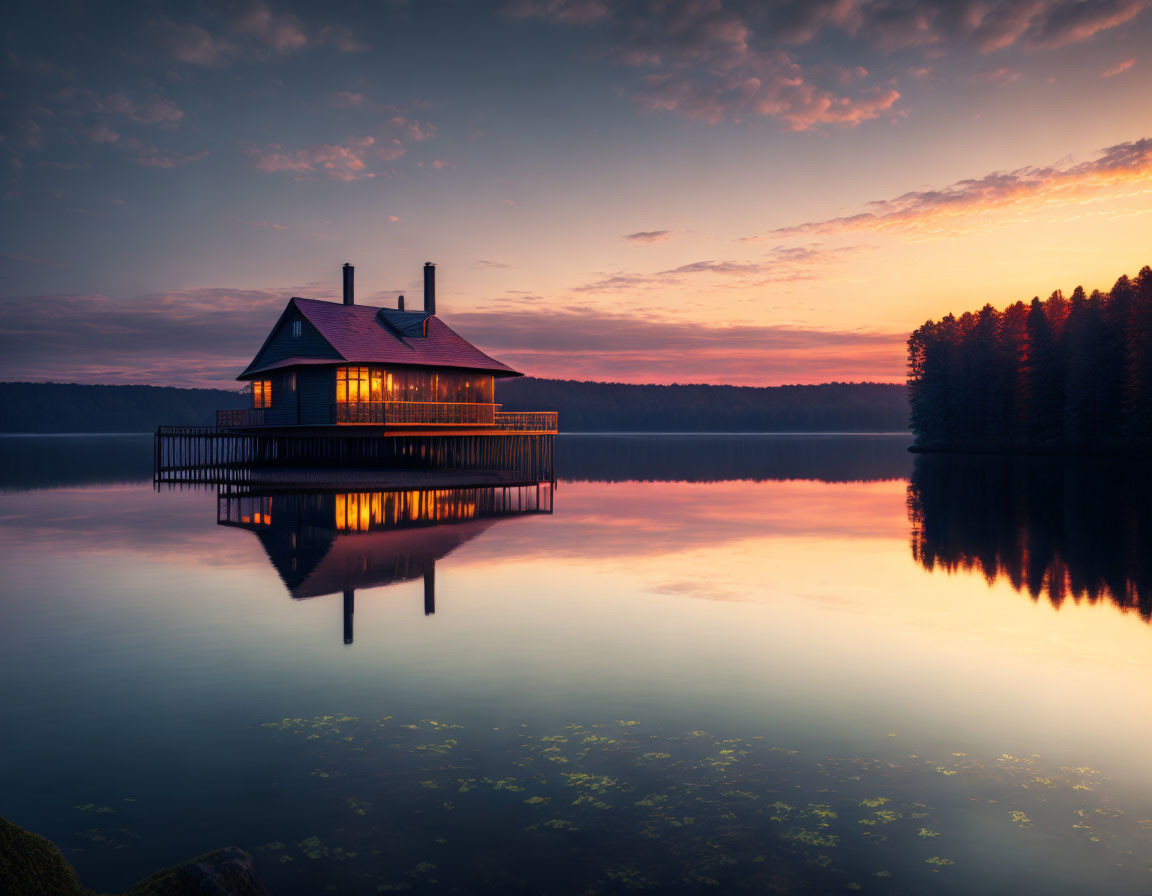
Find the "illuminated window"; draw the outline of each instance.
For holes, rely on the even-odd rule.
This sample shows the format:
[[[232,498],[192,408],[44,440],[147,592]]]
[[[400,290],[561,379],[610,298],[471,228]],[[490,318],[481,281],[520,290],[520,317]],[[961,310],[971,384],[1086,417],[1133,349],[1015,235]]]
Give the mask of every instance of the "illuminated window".
[[[376,403],[388,401],[429,402],[479,404],[492,404],[494,400],[494,380],[492,376],[450,371],[433,371],[401,368],[397,369],[363,366],[349,366],[336,369],[336,403]]]
[[[338,403],[355,403],[379,400],[381,381],[379,375],[379,370],[372,370],[368,367],[342,367],[337,369],[336,376],[336,399]],[[373,398],[373,392],[377,397]]]
[[[301,336],[302,330],[302,323],[299,319],[292,322],[292,336],[297,337]]]
[[[257,380],[252,383],[254,401],[253,406],[257,408],[266,408],[271,406],[271,380]]]

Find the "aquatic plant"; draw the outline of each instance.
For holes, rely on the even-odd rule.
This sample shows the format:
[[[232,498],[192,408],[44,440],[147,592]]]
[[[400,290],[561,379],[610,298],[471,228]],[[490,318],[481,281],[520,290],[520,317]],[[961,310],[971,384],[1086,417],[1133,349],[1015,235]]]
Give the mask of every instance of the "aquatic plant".
[[[1091,767],[1048,767],[1036,756],[981,757],[960,750],[933,756],[901,751],[899,756],[813,759],[755,738],[724,738],[698,730],[679,735],[647,730],[635,719],[602,724],[570,723],[557,730],[536,730],[527,725],[472,730],[434,720],[360,720],[336,715],[269,723],[274,736],[298,738],[309,754],[301,765],[333,771],[322,781],[305,774],[295,785],[317,815],[341,819],[322,838],[280,837],[299,845],[268,854],[294,858],[291,881],[336,882],[343,892],[502,892],[525,889],[561,894],[604,894],[646,889],[664,893],[790,889],[805,892],[913,892],[931,888],[958,867],[979,868],[979,856],[949,838],[952,812],[987,811],[987,822],[1009,837],[1011,831],[1040,830],[1088,862],[1124,867],[1138,875],[1149,864],[1148,832],[1096,794],[1104,777]],[[1000,800],[1012,793],[1008,809]]]

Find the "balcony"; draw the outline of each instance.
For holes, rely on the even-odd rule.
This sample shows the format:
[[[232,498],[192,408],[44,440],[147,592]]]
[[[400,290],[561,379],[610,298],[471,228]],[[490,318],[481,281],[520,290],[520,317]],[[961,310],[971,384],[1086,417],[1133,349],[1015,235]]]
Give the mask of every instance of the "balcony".
[[[342,402],[331,406],[331,421],[337,424],[366,424],[385,425],[389,424],[424,425],[479,425],[490,426],[494,424],[498,405],[480,403],[425,402],[394,401],[377,401],[373,402]]]
[[[556,433],[558,426],[558,412],[501,412],[500,404],[433,402],[381,401],[377,402],[351,402],[339,403],[331,406],[331,420],[337,424],[412,425],[466,425],[490,427],[497,431],[512,432]]]
[[[265,408],[244,408],[246,409],[216,410],[216,426],[221,427],[248,427],[265,425]]]
[[[522,432],[557,433],[558,429],[558,412],[552,411],[528,412],[507,412],[497,411],[494,416],[495,427],[500,430]]]

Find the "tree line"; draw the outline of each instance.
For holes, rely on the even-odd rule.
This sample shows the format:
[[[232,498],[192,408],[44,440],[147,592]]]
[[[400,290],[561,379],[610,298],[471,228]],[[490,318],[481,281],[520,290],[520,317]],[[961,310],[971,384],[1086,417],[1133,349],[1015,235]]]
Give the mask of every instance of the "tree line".
[[[837,383],[767,387],[748,387],[725,385],[648,385],[527,378],[496,380],[496,399],[507,410],[558,410],[561,431],[587,432],[906,432],[908,423],[907,392],[903,384]]]
[[[924,323],[908,339],[908,380],[911,422],[918,449],[1084,452],[1152,449],[1152,268],[1145,266],[1134,280],[1122,275],[1108,293],[1077,287],[1068,298],[1058,290],[1046,300],[1019,301],[1000,311],[988,303],[980,310]]]
[[[110,433],[153,432],[159,424],[214,425],[216,409],[235,409],[251,406],[251,395],[229,390],[176,388],[141,385],[96,385],[61,383],[0,382],[0,432],[19,433]]]
[[[908,410],[904,384],[842,383],[803,386],[753,387],[697,385],[642,385],[519,378],[497,382],[497,399],[508,410],[558,410],[562,431],[629,432],[887,432],[907,430]],[[60,383],[0,383],[0,432],[153,432],[158,424],[213,424],[216,410],[251,406],[251,396],[239,391],[124,385],[87,385]]]

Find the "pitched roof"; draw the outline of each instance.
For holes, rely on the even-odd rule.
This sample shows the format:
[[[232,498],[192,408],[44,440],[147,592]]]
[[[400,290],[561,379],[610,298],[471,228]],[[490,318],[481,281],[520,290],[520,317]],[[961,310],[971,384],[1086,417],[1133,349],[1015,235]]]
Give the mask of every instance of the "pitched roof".
[[[345,362],[353,364],[376,364],[442,367],[489,371],[496,376],[518,376],[522,374],[485,354],[454,331],[436,316],[360,305],[352,305],[293,297],[284,312],[295,306]],[[305,358],[286,358],[269,364],[257,365],[264,350],[263,346],[253,362],[238,378],[270,370],[303,364],[334,363],[333,359]]]

